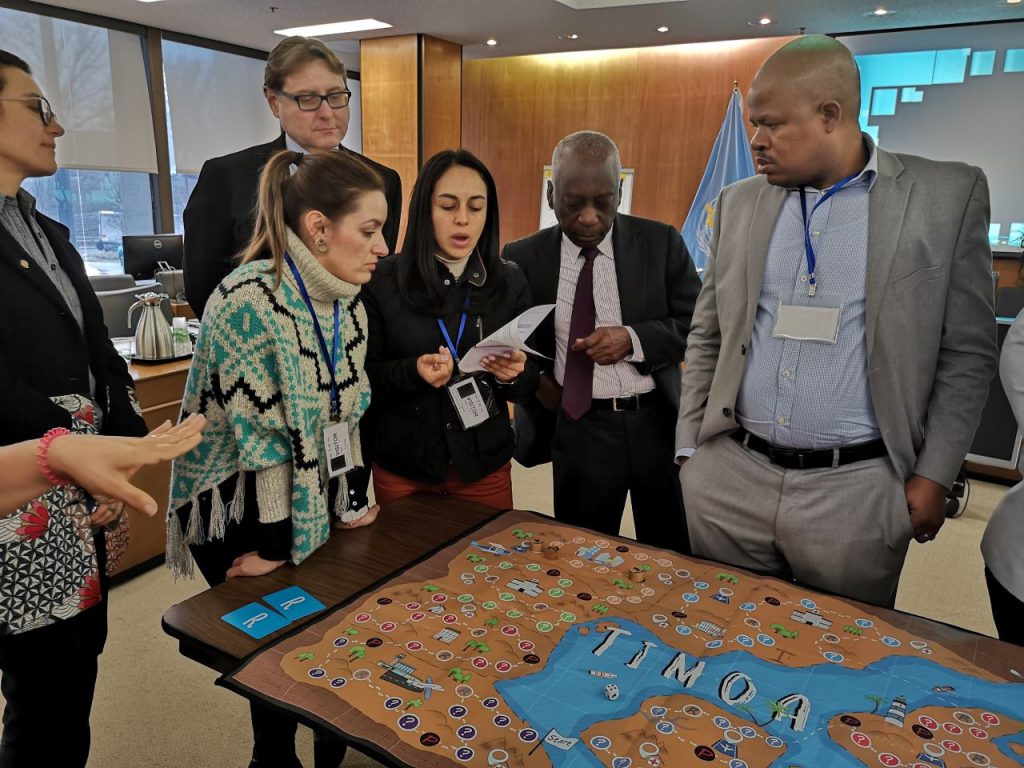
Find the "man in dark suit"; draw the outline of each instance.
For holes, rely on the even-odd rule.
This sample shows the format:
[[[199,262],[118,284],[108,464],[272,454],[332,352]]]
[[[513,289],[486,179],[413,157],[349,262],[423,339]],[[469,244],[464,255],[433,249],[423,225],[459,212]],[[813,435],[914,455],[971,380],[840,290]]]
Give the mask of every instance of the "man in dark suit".
[[[108,339],[100,305],[87,279],[83,261],[69,241],[67,228],[35,211],[35,200],[20,186],[26,178],[54,175],[56,140],[64,133],[24,60],[0,50],[0,324],[0,445],[40,438],[52,428],[73,428],[72,413],[51,398],[77,396],[93,401],[102,434],[143,435],[147,429],[134,403],[133,384],[125,364]],[[0,744],[0,766],[40,765],[85,766],[90,742],[89,716],[100,655],[107,633],[104,524],[121,514],[120,504],[100,504],[90,518],[99,577],[98,595],[76,595],[78,568],[81,552],[67,545],[67,506],[55,501],[56,493],[33,503],[31,519],[22,519],[30,535],[5,533],[0,546],[0,592],[0,662],[2,694],[6,700]],[[60,663],[38,664],[33,659],[60,659]]]
[[[544,371],[535,404],[516,408],[517,458],[531,464],[545,461],[549,440],[554,479],[555,519],[617,535],[626,497],[630,492],[638,540],[686,552],[689,548],[681,497],[673,464],[673,428],[680,390],[680,367],[700,282],[678,231],[665,224],[615,213],[619,204],[621,163],[616,145],[604,134],[584,130],[565,137],[554,150],[552,179],[547,186],[548,202],[559,224],[506,246],[503,257],[517,263],[526,274],[534,304],[556,304],[555,310],[533,338],[538,351],[552,359],[539,361]]]
[[[318,39],[294,36],[284,39],[270,54],[265,71],[264,95],[274,116],[280,120],[282,134],[273,141],[209,160],[204,165],[184,212],[184,277],[187,300],[197,316],[201,316],[208,298],[216,286],[237,264],[235,257],[251,238],[259,178],[262,168],[273,154],[285,148],[301,152],[333,148],[357,156],[380,174],[384,181],[389,216],[382,231],[390,252],[395,250],[402,204],[401,181],[397,172],[341,146],[349,121],[348,92],[345,68],[334,52]]]

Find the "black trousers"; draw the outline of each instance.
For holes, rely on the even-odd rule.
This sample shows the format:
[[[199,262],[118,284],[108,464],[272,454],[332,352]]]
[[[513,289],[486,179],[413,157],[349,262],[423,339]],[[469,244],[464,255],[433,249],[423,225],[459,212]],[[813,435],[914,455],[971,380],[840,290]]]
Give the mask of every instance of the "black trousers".
[[[1024,647],[1024,602],[1020,601],[999,582],[987,567],[984,572],[994,619],[1000,640]]]
[[[3,714],[3,733],[0,739],[0,768],[36,768],[40,766],[67,768],[84,768],[88,759],[91,737],[89,720],[98,671],[98,657],[104,648],[107,632],[108,583],[105,574],[105,544],[102,535],[96,537],[103,598],[99,604],[72,618],[20,634],[0,637],[0,689],[6,702]]]
[[[684,554],[691,553],[682,498],[674,456],[675,413],[673,407],[659,403],[633,411],[590,410],[576,422],[558,412],[552,448],[555,518],[559,521],[592,529],[610,535],[618,535],[627,493],[631,496],[637,540],[653,546],[668,548]]]
[[[228,522],[224,539],[208,540],[201,545],[190,548],[197,566],[210,586],[215,586],[225,581],[227,571],[238,556],[258,549],[260,541],[254,477],[250,472],[247,476],[246,509],[240,522]],[[303,768],[295,752],[295,737],[298,722],[272,708],[250,701],[250,715],[253,732],[253,747],[250,768]],[[338,768],[346,754],[346,745],[334,736],[314,729],[314,764],[316,768]],[[225,487],[222,494],[230,499],[234,488]],[[204,524],[208,526],[208,518],[204,514]],[[188,524],[183,515],[182,524]]]

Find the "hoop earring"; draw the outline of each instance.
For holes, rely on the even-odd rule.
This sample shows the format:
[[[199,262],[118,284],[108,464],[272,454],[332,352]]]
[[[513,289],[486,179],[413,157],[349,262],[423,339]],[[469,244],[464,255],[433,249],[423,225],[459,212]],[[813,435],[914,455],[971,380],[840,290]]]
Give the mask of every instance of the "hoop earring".
[[[316,249],[319,253],[323,254],[327,253],[329,249],[327,241],[323,234],[316,239],[315,244]]]

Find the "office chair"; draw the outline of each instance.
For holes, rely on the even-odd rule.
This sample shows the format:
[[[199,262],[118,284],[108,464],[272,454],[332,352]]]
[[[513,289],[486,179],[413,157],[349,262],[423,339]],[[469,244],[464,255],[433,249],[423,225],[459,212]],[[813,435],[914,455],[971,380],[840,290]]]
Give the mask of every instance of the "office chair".
[[[995,309],[996,316],[1014,318],[1024,307],[1024,288],[1018,287],[1003,287],[997,290]]]
[[[116,290],[135,286],[136,284],[134,277],[127,274],[101,274],[99,275],[89,275],[88,279],[95,292]]]

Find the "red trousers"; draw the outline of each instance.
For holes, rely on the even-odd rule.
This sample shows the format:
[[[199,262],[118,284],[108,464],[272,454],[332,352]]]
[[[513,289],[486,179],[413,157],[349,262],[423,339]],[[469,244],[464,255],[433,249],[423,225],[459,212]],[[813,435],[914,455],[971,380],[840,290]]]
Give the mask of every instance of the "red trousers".
[[[496,471],[472,483],[465,483],[458,478],[454,468],[450,468],[447,478],[440,483],[425,483],[417,482],[388,471],[374,463],[372,467],[372,474],[376,503],[383,506],[405,496],[420,492],[432,493],[444,496],[450,496],[479,503],[501,509],[509,509],[513,507],[511,480],[511,463],[507,463]]]

